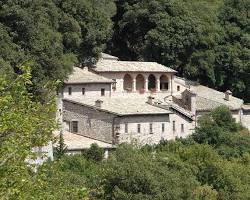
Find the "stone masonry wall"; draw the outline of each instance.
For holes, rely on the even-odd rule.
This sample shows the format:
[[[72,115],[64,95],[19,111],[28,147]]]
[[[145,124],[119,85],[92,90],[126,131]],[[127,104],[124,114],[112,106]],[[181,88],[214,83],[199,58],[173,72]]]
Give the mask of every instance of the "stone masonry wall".
[[[243,114],[242,121],[243,127],[244,125],[247,129],[248,127],[249,132],[250,130],[250,111],[244,111]]]
[[[112,143],[113,138],[112,136],[113,128],[112,126],[115,115],[104,112],[99,111],[92,108],[91,108],[70,102],[66,101],[63,101],[63,111],[64,109],[63,117],[63,121],[66,122],[74,121],[74,120],[78,121],[78,134],[80,134],[98,140],[107,142]]]
[[[120,134],[119,139],[119,143],[127,142],[128,143],[135,142],[139,145],[150,144],[154,144],[159,143],[161,139],[170,139],[171,137],[171,129],[169,121],[169,115],[167,114],[165,115],[151,115],[135,116],[137,115],[131,116],[127,116],[121,117],[119,121],[120,125],[120,129],[119,132]],[[127,124],[128,128],[127,134],[125,131],[125,124]],[[140,133],[138,133],[138,124],[140,124]],[[152,133],[150,133],[150,124],[152,124]],[[164,132],[162,129],[162,124],[164,124]]]

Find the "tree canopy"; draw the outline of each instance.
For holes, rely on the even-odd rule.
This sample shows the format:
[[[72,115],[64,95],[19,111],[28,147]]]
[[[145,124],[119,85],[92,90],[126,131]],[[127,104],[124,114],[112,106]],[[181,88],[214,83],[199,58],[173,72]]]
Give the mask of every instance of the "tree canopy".
[[[112,27],[111,17],[115,11],[115,6],[112,1],[98,0],[99,1],[85,0],[77,0],[73,1],[67,0],[50,0],[46,1],[40,0],[33,1],[29,0],[10,0],[5,0],[0,2],[0,37],[1,41],[0,48],[0,59],[6,65],[10,65],[17,74],[19,70],[16,66],[25,61],[33,61],[32,78],[35,88],[33,91],[39,93],[39,89],[45,80],[50,80],[65,79],[71,70],[74,64],[85,63],[91,63],[91,57],[97,57],[99,53],[103,50],[108,39],[111,35]]]
[[[47,144],[52,138],[52,131],[56,126],[54,117],[55,107],[55,103],[54,98],[47,94],[44,103],[34,101],[32,94],[27,91],[27,85],[31,84],[30,77],[31,79],[30,69],[29,65],[27,64],[18,68],[22,74],[15,76],[12,72],[12,76],[0,74],[0,155],[0,199],[27,199],[29,198],[28,194],[34,184],[40,185],[36,178],[32,179],[30,175],[31,168],[28,166],[27,159],[31,159],[36,158],[37,155],[31,150],[35,147],[39,147]],[[47,84],[48,88],[53,89],[53,84]]]
[[[113,17],[114,25],[114,33],[111,42],[109,43],[108,50],[123,59],[134,60],[156,61],[167,66],[177,69],[180,75],[193,80],[222,91],[229,89],[233,91],[235,95],[244,99],[250,102],[249,81],[250,71],[249,28],[250,21],[249,16],[250,0],[210,0],[193,1],[179,0],[155,0],[151,1],[127,0],[121,0],[117,2],[117,14]]]

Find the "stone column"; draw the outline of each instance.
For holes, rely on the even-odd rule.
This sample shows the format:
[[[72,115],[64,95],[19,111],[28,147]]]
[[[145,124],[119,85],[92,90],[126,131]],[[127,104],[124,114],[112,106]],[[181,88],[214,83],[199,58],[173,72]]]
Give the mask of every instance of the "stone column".
[[[132,90],[134,92],[136,92],[136,76],[133,76]]]
[[[156,92],[159,92],[160,90],[160,76],[156,76]]]
[[[144,76],[144,81],[145,79],[144,84],[144,91],[147,92],[148,92],[148,77],[146,76]]]
[[[171,92],[172,95],[173,92],[172,79],[173,78],[171,73],[169,76],[168,74],[168,92]]]

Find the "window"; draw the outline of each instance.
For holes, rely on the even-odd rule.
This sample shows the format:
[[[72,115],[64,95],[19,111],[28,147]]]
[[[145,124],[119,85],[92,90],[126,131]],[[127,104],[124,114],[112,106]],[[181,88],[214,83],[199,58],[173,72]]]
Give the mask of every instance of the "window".
[[[82,88],[82,95],[85,95],[85,88]]]
[[[101,90],[101,96],[105,96],[105,89],[103,87]]]
[[[173,121],[173,131],[177,130],[176,129],[175,124],[177,122]]]
[[[111,79],[115,82],[112,83],[112,88],[115,92],[116,88],[116,79]]]
[[[183,134],[184,130],[184,124],[181,124],[181,131]]]
[[[125,123],[125,133],[128,133],[128,123]]]
[[[153,124],[151,123],[150,122],[149,127],[150,134],[153,134]]]
[[[178,84],[177,89],[177,91],[180,91],[180,86]]]
[[[140,133],[141,131],[141,124],[137,124],[137,132]]]
[[[166,132],[165,131],[165,125],[166,124],[162,123],[162,133]]]
[[[72,133],[78,133],[78,121],[72,121],[71,125],[72,123]]]
[[[68,95],[71,95],[72,93],[72,88],[70,86],[68,89]]]

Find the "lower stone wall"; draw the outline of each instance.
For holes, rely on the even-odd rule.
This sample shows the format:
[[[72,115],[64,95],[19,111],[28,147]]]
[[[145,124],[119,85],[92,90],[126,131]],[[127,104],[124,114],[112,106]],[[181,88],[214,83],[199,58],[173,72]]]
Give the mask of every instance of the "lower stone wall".
[[[193,133],[195,128],[195,121],[192,120],[176,111],[173,110],[174,113],[170,115],[171,133],[171,139],[178,138],[185,138]],[[183,131],[182,128],[182,124],[183,126]],[[175,126],[174,124],[175,122]]]
[[[171,139],[171,132],[170,128],[169,115],[167,114],[165,115],[155,115],[127,116],[121,117],[119,120],[120,127],[119,134],[119,143],[125,143],[123,142],[129,143],[133,142],[139,145],[151,144],[155,144],[159,143],[162,139],[166,140],[167,139]],[[150,132],[150,124],[152,124],[152,132]],[[125,124],[127,124],[127,133],[125,130]],[[138,125],[140,125],[140,132],[138,132]],[[164,128],[161,127],[164,126]]]
[[[247,129],[248,127],[249,132],[250,130],[250,111],[246,111],[243,113],[242,121],[243,127],[244,125]]]
[[[63,108],[64,112],[63,115],[63,119],[64,123],[70,122],[75,120],[78,121],[78,134],[82,135],[98,140],[110,143],[112,143],[113,139],[112,132],[113,134],[113,119],[115,115],[100,111],[84,106],[74,103],[67,101],[63,101]]]

